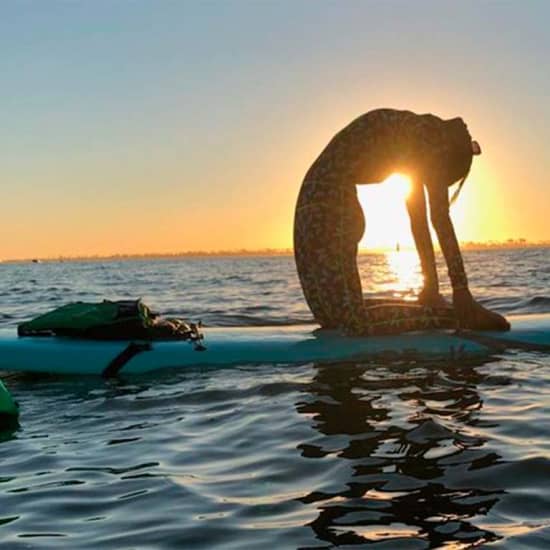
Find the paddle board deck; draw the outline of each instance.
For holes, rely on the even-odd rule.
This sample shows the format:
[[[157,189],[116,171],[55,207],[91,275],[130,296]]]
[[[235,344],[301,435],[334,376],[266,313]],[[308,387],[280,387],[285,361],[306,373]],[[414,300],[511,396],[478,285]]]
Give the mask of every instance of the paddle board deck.
[[[17,337],[14,331],[0,331],[0,371],[21,371],[46,373],[100,375],[107,372],[140,373],[162,368],[227,367],[235,365],[268,364],[278,363],[293,364],[313,362],[318,363],[358,360],[413,358],[421,360],[450,359],[463,359],[486,356],[510,346],[550,352],[550,314],[511,317],[512,328],[510,332],[500,333],[487,332],[458,334],[451,331],[437,331],[409,333],[396,336],[348,337],[333,331],[321,331],[314,325],[275,327],[204,328],[204,351],[198,351],[192,343],[184,341],[170,341],[146,343],[140,342],[78,340],[58,337]]]

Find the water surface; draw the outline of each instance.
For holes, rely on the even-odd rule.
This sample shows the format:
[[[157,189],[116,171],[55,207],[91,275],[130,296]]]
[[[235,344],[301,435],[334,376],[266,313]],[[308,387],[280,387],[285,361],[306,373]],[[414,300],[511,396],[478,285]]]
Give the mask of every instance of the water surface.
[[[4,374],[4,379],[22,406],[21,428],[0,441],[0,540],[3,548],[273,548],[322,548],[365,546],[376,548],[468,548],[485,544],[500,548],[549,548],[550,536],[550,358],[538,353],[512,352],[481,363],[362,363],[242,366],[230,370],[204,369],[162,371],[108,382],[92,377],[65,377]],[[292,257],[25,264],[0,264],[0,328],[13,327],[20,321],[68,301],[141,296],[159,311],[224,326],[291,324],[311,321],[297,282]],[[468,252],[466,258],[473,291],[486,304],[506,314],[550,312],[550,250]],[[365,293],[411,297],[418,288],[419,276],[414,255],[361,255],[360,264]]]

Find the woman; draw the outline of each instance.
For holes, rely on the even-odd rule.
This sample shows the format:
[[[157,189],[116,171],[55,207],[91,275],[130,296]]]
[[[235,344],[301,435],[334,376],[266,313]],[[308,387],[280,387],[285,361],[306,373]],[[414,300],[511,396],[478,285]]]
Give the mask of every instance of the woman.
[[[510,325],[503,317],[484,308],[475,301],[470,293],[461,255],[449,212],[448,187],[457,182],[460,189],[470,169],[473,155],[481,152],[477,143],[473,141],[462,119],[443,120],[431,114],[419,115],[406,110],[378,109],[362,115],[336,134],[307,172],[299,194],[295,215],[294,242],[296,265],[306,300],[316,320],[325,328],[343,328],[347,333],[357,335],[393,333],[429,328],[453,328],[457,326],[473,329],[508,330]],[[407,173],[413,184],[406,206],[424,277],[424,286],[416,303],[364,301],[356,262],[357,246],[366,228],[355,185],[381,182],[394,172]],[[425,189],[429,198],[430,216],[446,261],[453,290],[453,309],[440,296],[433,246],[428,226]]]

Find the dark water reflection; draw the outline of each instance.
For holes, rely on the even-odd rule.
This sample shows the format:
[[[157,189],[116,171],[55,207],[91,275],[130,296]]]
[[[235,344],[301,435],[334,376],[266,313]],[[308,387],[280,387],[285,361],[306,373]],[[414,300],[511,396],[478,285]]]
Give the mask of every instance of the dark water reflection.
[[[319,366],[306,399],[297,404],[298,412],[312,417],[318,434],[313,441],[298,445],[304,457],[315,459],[331,455],[350,462],[349,479],[340,480],[341,488],[331,491],[313,490],[300,499],[307,504],[315,503],[321,512],[310,525],[318,538],[336,546],[387,541],[400,542],[417,540],[421,547],[437,547],[452,543],[473,544],[497,540],[500,536],[475,524],[476,517],[486,514],[501,497],[505,490],[497,485],[488,489],[473,481],[468,483],[468,471],[489,470],[502,458],[487,446],[487,439],[475,434],[482,402],[476,386],[487,377],[471,366],[447,366],[445,370],[408,365],[372,367],[341,364],[338,368]]]

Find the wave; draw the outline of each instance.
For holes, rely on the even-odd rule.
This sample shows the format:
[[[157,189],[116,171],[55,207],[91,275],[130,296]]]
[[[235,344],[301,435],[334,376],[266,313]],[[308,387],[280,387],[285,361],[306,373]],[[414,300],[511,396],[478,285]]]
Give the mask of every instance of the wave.
[[[498,312],[506,314],[533,314],[550,313],[550,296],[540,296],[523,297],[489,298],[479,300],[483,305]]]

